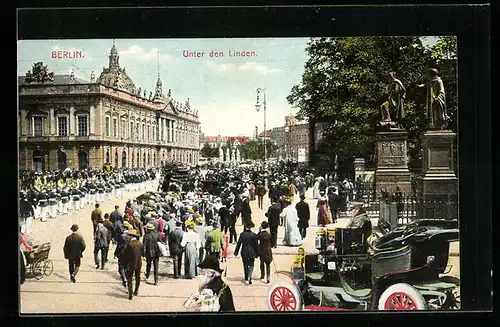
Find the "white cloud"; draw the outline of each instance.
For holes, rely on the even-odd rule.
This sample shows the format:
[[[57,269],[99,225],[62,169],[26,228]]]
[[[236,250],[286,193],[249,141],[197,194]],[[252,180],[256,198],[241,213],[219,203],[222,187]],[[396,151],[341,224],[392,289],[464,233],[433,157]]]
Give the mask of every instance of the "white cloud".
[[[135,45],[130,45],[127,49],[118,51],[120,56],[128,57],[133,57],[133,59],[145,61],[147,60],[151,60],[156,59],[158,55],[158,50],[160,53],[160,60],[164,60],[171,59],[171,56],[167,54],[163,53],[156,48],[153,48],[148,51],[147,51],[139,46]]]
[[[252,136],[255,130],[255,126],[258,126],[259,133],[263,131],[263,114],[262,110],[258,112],[255,110],[253,102],[245,102],[231,101],[229,102],[214,102],[203,105],[192,104],[198,111],[201,123],[202,132],[207,136],[215,136],[219,134],[226,136],[235,136],[239,135]],[[266,128],[269,129],[284,125],[284,117],[289,114],[289,109],[280,106],[267,111]]]
[[[256,62],[236,63],[225,63],[217,64],[211,61],[206,63],[206,66],[210,71],[218,73],[246,73],[263,74],[263,75],[271,73],[281,72],[281,69],[272,68],[262,64]]]

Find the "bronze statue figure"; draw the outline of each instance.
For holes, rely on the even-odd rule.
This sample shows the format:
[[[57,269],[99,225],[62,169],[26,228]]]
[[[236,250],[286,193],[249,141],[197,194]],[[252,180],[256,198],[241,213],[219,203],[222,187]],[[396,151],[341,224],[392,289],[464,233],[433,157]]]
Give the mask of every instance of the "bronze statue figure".
[[[438,70],[434,68],[429,69],[429,80],[425,83],[417,86],[422,87],[427,86],[426,95],[426,114],[429,119],[430,117],[430,129],[446,129],[448,126],[448,122],[449,118],[447,112],[446,101],[445,94],[444,85],[441,79],[438,75]]]
[[[400,80],[396,78],[396,72],[389,72],[390,82],[387,88],[388,100],[384,102],[381,106],[381,114],[382,118],[381,123],[386,124],[395,123],[400,124],[402,119],[406,117],[406,111],[404,107],[404,101],[406,97],[406,89]]]

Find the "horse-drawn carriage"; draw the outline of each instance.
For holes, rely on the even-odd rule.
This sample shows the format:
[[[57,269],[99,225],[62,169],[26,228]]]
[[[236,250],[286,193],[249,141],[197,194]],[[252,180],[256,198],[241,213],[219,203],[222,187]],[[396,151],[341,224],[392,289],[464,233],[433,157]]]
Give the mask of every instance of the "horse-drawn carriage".
[[[53,262],[48,258],[51,247],[51,242],[33,246],[33,251],[27,251],[24,253],[26,260],[26,278],[34,278],[37,280],[41,280],[45,276],[50,276],[53,271]]]
[[[307,255],[299,253],[296,266],[288,272],[278,272],[282,278],[271,285],[268,294],[268,308],[273,311],[289,311],[312,310],[316,311],[343,310],[416,310],[437,309],[442,310],[459,308],[459,298],[455,293],[459,286],[459,279],[445,275],[449,273],[448,259],[450,242],[458,241],[458,222],[442,220],[421,220],[397,228],[381,236],[371,235],[367,238],[362,228],[353,228],[319,229],[316,238],[316,247],[320,254]]]

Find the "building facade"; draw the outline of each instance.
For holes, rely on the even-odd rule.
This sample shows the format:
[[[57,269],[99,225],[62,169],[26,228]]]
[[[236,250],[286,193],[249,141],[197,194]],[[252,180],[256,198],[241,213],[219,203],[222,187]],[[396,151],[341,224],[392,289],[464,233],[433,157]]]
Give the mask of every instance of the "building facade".
[[[238,145],[241,145],[248,141],[252,140],[252,138],[248,136],[223,136],[217,135],[219,136],[206,136],[204,139],[204,143],[208,143],[210,147],[214,148],[218,148],[222,145],[223,145],[227,144],[228,140],[231,144],[233,144],[237,141]]]
[[[277,147],[276,157],[281,160],[302,161],[309,161],[309,134],[309,123],[299,123],[294,115],[285,116],[285,125],[278,127],[272,129],[270,137],[272,141]]]
[[[199,142],[200,124],[197,112],[190,107],[189,100],[182,104],[174,100],[169,89],[167,96],[162,93],[162,84],[159,73],[154,96],[151,91],[149,96],[136,87],[123,68],[119,66],[118,52],[114,43],[109,56],[109,65],[96,80],[92,72],[90,81],[83,81],[73,77],[56,76],[47,79],[42,76],[50,75],[46,66],[41,69],[38,62],[25,77],[19,77],[19,108],[18,112],[19,162],[19,170],[39,170],[101,168],[106,162],[115,167],[141,168],[158,167],[166,163],[175,162],[190,165],[196,165],[199,158]]]

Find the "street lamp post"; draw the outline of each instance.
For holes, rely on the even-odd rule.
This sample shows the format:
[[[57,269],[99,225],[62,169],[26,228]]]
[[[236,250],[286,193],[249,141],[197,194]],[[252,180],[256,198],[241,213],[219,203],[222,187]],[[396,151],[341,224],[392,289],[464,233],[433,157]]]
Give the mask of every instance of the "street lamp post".
[[[255,106],[258,113],[261,107],[261,104],[259,98],[261,92],[263,93],[264,97],[263,101],[264,123],[264,136],[263,134],[264,140],[264,168],[266,167],[267,155],[266,133],[266,106],[266,94],[265,89],[261,88],[257,88],[257,102]]]

